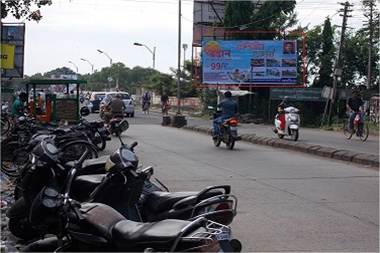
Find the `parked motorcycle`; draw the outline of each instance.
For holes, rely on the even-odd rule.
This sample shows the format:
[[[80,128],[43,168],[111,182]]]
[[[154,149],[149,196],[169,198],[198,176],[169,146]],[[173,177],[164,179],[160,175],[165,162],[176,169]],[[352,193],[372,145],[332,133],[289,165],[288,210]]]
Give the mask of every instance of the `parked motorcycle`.
[[[29,221],[36,234],[42,235],[47,233],[59,235],[59,244],[65,246],[59,251],[89,251],[98,250],[116,251],[120,250],[127,251],[142,251],[148,248],[166,251],[191,250],[198,250],[211,237],[203,235],[217,232],[212,240],[215,244],[224,243],[231,251],[230,236],[230,228],[201,217],[193,221],[165,220],[153,223],[141,223],[128,220],[114,209],[104,204],[94,203],[81,204],[69,198],[77,171],[81,169],[85,154],[81,158],[68,173],[63,187],[59,174],[65,173],[65,168],[59,165],[59,151],[49,141],[42,141],[33,151],[35,157],[41,158],[46,164],[45,171],[49,170],[44,179],[39,181],[42,187],[39,191],[30,191],[25,195],[25,202],[30,202]],[[114,157],[107,164],[110,175],[109,179],[115,181],[109,185],[111,192],[104,188],[95,192],[92,197],[96,199],[96,192],[106,191],[108,198],[113,198],[112,194],[117,195],[111,188],[117,180],[112,175],[120,175],[120,171],[124,176],[124,180],[130,182],[130,187],[124,187],[123,195],[127,198],[125,203],[131,207],[137,203],[143,187],[144,174],[136,171],[132,159],[126,160],[121,153],[117,152]],[[185,237],[192,240],[181,241],[185,232],[191,232]],[[199,228],[207,229],[194,233]],[[171,241],[170,245],[163,243]],[[188,231],[189,226],[194,228]],[[30,175],[37,172],[33,170]],[[33,250],[32,245],[28,250]],[[25,208],[17,211],[25,211]],[[61,240],[64,236],[66,241]],[[129,153],[124,155],[133,155]],[[121,220],[122,224],[118,225]]]
[[[277,114],[275,117],[274,124],[275,122],[275,127],[274,131],[278,136],[281,140],[284,136],[288,136],[292,138],[295,141],[297,141],[299,137],[300,120],[299,111],[297,108],[290,106],[285,108],[283,114]],[[282,115],[285,119],[285,128],[281,130],[281,122],[280,118]]]
[[[220,130],[219,135],[216,135],[212,134],[215,147],[219,147],[222,142],[226,144],[227,148],[231,150],[235,147],[235,142],[241,140],[241,138],[238,134],[238,119],[234,117],[231,117],[231,118],[224,120],[220,126]],[[213,119],[217,118],[221,115],[221,111],[217,111],[217,112],[213,114]],[[214,108],[210,106],[207,108],[210,110],[214,110]]]
[[[153,173],[153,168],[149,167],[143,170],[137,170],[138,160],[132,149],[137,143],[127,146],[121,142],[121,148],[108,159],[105,167],[107,174],[77,176],[72,183],[71,196],[81,202],[98,202],[106,204],[112,207],[130,220],[141,221],[158,221],[170,218],[189,220],[194,220],[200,217],[204,217],[225,224],[230,224],[236,213],[237,198],[230,194],[230,186],[217,186],[209,187],[200,192],[178,192],[172,193],[162,192],[160,188],[149,180]],[[46,182],[48,175],[46,156],[34,154],[41,153],[40,149],[33,150],[34,164],[17,186],[23,191],[23,198],[19,199],[11,208],[8,213],[10,230],[16,236],[27,239],[36,235],[28,220],[31,201]],[[63,168],[53,175],[61,182],[67,178],[67,168],[60,164],[58,160],[49,166]],[[132,204],[131,197],[139,200],[137,204]],[[83,164],[79,172],[89,170]],[[42,163],[44,167],[38,167],[37,163]],[[37,161],[36,157],[40,157]]]

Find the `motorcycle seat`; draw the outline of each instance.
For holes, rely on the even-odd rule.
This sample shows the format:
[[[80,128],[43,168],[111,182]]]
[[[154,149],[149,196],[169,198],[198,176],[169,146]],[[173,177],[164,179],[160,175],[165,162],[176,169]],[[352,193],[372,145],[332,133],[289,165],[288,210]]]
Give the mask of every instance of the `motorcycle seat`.
[[[157,251],[168,251],[173,245],[176,239],[184,228],[192,222],[181,220],[167,219],[161,221],[150,223],[144,223],[127,220],[123,220],[116,223],[112,230],[112,238],[116,246],[120,250],[129,250],[140,251],[148,248],[152,248]],[[196,233],[202,234],[206,231],[203,227],[197,226],[192,229],[182,236],[190,237]],[[197,242],[191,242],[191,240],[187,243],[192,243],[193,248]],[[182,241],[181,243],[182,248],[184,243]]]
[[[201,192],[168,192],[154,191],[147,196],[145,203],[146,203],[146,207],[151,211],[156,213],[171,209],[175,203],[181,200],[188,198],[196,198],[199,194]],[[202,194],[202,198],[199,200],[202,200],[215,196],[223,194],[223,192],[219,190],[212,190],[214,191],[209,191],[204,194]]]
[[[105,164],[109,156],[100,156],[102,157],[92,159],[88,159],[83,162],[82,168],[77,174],[78,176],[81,175],[102,174],[105,173]],[[74,167],[74,161],[70,161],[65,164],[67,166],[66,167],[70,168]]]
[[[173,244],[175,240],[180,234],[182,229],[183,229],[191,223],[190,221],[176,220],[167,220],[151,223],[144,223],[131,221],[124,218],[121,214],[111,207],[100,203],[86,203],[81,205],[80,211],[81,211],[83,220],[81,221],[80,230],[81,233],[89,233],[105,239],[110,243],[114,244],[119,250],[122,249],[126,251],[140,251],[146,248],[153,248],[156,250],[163,250],[167,251]],[[206,232],[203,227],[195,226],[193,230],[189,230],[184,236],[188,236],[191,234]]]
[[[72,193],[72,198],[75,199],[79,201],[83,201],[87,200],[90,195],[95,189],[98,185],[100,185],[102,181],[105,177],[105,174],[96,174],[94,175],[87,175],[77,176],[74,180],[72,184],[71,195]]]

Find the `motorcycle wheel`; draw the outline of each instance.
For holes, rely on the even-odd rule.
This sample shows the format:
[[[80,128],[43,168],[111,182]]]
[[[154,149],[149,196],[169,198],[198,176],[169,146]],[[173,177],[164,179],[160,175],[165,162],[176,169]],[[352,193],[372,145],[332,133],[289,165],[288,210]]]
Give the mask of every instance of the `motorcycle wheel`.
[[[9,131],[11,128],[11,123],[9,119],[10,118],[2,117],[1,118],[1,136],[3,136],[7,135]]]
[[[278,134],[279,139],[283,139],[284,137],[284,135],[280,134]]]
[[[63,146],[59,148],[61,148],[62,156],[62,162],[65,163],[72,161],[78,160],[86,150],[90,151],[86,158],[87,159],[99,158],[98,157],[98,153],[95,146],[85,141],[73,141],[68,143],[67,143]]]
[[[219,147],[221,143],[221,139],[219,138],[215,138],[217,139],[213,139],[215,147]]]
[[[28,221],[27,217],[20,218],[20,217],[9,218],[8,227],[9,229],[12,234],[17,237],[25,240],[29,240],[38,237],[38,233],[37,232]]]
[[[1,164],[1,172],[10,177],[17,177],[19,176],[19,172],[16,166],[9,161],[2,161]]]
[[[368,124],[365,124],[363,127],[360,137],[360,139],[364,142],[366,141],[369,135],[369,129]]]
[[[299,131],[297,130],[291,130],[291,133],[293,141],[297,141],[299,137]]]
[[[231,150],[233,149],[235,144],[235,140],[231,137],[230,139],[226,144],[227,148]]]

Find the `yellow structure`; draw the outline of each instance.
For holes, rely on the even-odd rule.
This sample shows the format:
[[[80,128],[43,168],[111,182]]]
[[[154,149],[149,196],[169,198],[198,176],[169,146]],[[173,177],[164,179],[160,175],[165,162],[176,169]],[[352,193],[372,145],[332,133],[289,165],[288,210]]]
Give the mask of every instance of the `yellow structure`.
[[[1,47],[1,68],[4,69],[14,69],[15,48],[15,45],[9,44],[2,44]]]

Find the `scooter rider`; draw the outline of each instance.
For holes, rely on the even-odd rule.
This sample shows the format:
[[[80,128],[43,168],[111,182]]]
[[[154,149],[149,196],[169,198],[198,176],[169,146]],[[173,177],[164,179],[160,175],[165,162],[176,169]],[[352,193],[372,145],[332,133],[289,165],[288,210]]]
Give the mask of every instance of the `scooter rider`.
[[[352,93],[352,97],[348,99],[347,104],[346,106],[349,113],[350,113],[349,122],[349,128],[352,132],[354,125],[354,121],[356,114],[360,113],[359,114],[361,123],[364,122],[364,113],[361,109],[364,104],[363,100],[360,97],[360,93],[358,90],[354,90]]]
[[[213,122],[213,138],[216,138],[220,133],[220,126],[223,122],[225,120],[235,116],[237,112],[237,104],[232,98],[232,94],[229,90],[224,93],[225,100],[224,98],[217,106],[217,107],[221,109],[222,113],[219,117],[215,118]]]
[[[284,98],[278,106],[277,109],[277,114],[278,112],[277,119],[281,122],[280,125],[280,129],[276,129],[274,130],[276,134],[279,131],[284,131],[285,129],[286,122],[285,115],[285,108],[289,106],[287,101],[287,97],[284,97]]]

